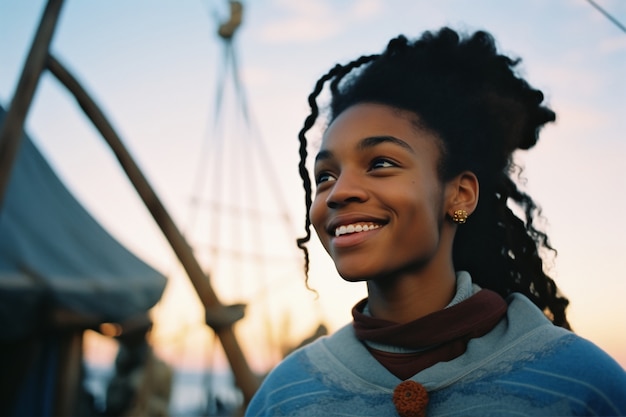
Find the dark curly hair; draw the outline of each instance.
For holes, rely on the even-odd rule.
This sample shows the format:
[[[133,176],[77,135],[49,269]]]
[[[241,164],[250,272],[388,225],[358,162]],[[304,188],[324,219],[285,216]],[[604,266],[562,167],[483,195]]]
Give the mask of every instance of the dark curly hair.
[[[306,236],[296,241],[305,254],[305,271],[308,277],[309,256],[306,244],[311,238],[309,211],[312,201],[311,180],[306,164],[307,146],[306,133],[313,127],[320,113],[317,98],[328,82],[331,95],[329,123],[353,104],[365,102],[384,104],[416,114],[416,123],[434,133],[441,139],[442,155],[439,165],[440,180],[445,181],[466,170],[474,173],[479,180],[481,192],[477,208],[464,226],[458,228],[453,247],[454,269],[468,271],[479,286],[493,290],[504,298],[515,291],[524,294],[557,325],[569,328],[565,311],[569,301],[559,293],[555,282],[544,271],[541,254],[547,250],[555,253],[545,233],[537,228],[534,222],[540,214],[540,210],[531,197],[519,189],[512,177],[518,169],[512,161],[512,153],[518,149],[526,150],[534,146],[542,125],[555,120],[555,113],[542,104],[544,96],[516,74],[515,68],[520,62],[498,53],[493,36],[481,30],[465,37],[447,27],[435,32],[425,32],[421,38],[412,42],[402,35],[392,39],[382,54],[363,56],[345,65],[337,65],[318,80],[309,100],[311,112],[299,134],[300,146],[300,174],[303,181],[307,214],[305,226]]]

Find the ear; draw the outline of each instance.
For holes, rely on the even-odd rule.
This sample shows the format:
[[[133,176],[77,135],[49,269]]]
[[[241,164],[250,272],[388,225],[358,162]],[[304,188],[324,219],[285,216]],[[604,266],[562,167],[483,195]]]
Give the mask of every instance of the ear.
[[[447,192],[446,205],[445,207],[447,215],[452,218],[455,211],[460,210],[465,210],[469,216],[471,215],[477,207],[479,196],[479,183],[475,174],[470,171],[464,171],[455,177],[447,183]]]

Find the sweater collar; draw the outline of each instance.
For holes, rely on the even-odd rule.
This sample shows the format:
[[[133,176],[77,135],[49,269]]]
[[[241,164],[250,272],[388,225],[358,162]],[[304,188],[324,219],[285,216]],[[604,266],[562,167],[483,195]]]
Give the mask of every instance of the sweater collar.
[[[462,271],[457,274],[457,289],[455,295],[446,308],[411,322],[402,324],[376,318],[371,316],[367,307],[367,298],[356,304],[352,311],[354,320],[353,324],[357,338],[366,343],[368,347],[383,351],[398,353],[414,352],[426,349],[460,339],[466,340],[486,333],[493,328],[506,312],[507,304],[497,293],[487,290],[482,290],[476,285],[472,283],[469,273]]]
[[[443,308],[447,308],[457,304],[469,298],[482,289],[479,286],[473,283],[470,274],[465,271],[458,271],[456,274],[456,290],[455,295],[448,305]],[[363,304],[362,313],[368,316],[372,317],[372,315],[369,308],[368,299],[366,298],[359,302]]]

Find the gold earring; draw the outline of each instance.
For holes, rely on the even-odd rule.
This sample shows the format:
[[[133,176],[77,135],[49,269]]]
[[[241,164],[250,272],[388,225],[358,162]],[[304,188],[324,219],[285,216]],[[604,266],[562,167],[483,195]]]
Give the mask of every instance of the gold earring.
[[[460,210],[455,210],[452,216],[452,220],[456,223],[459,224],[465,224],[468,218],[468,212],[462,209],[458,209]]]

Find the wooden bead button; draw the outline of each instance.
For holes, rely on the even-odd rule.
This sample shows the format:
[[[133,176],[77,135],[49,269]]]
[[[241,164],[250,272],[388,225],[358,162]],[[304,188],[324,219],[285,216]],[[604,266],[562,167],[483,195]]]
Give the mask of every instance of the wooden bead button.
[[[427,390],[420,384],[411,380],[406,380],[401,383],[394,389],[393,402],[400,417],[426,417],[426,409],[429,400]]]

